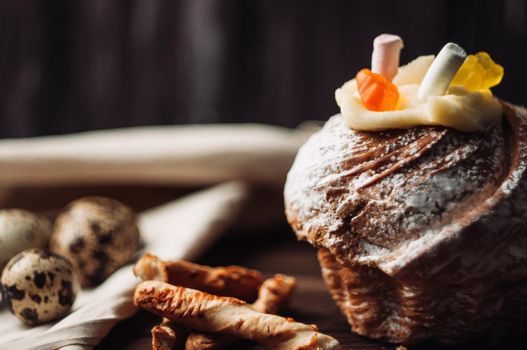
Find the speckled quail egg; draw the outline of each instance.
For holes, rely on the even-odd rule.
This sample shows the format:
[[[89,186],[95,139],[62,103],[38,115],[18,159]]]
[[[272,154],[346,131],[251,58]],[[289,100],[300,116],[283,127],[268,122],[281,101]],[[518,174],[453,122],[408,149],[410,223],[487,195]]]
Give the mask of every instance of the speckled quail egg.
[[[0,211],[0,271],[4,268],[5,264],[14,256],[25,249],[32,248],[47,248],[52,232],[52,225],[50,221],[43,217],[21,209],[5,209]]]
[[[4,268],[0,281],[0,286],[3,297],[12,313],[27,325],[32,326],[60,318],[67,313],[73,304],[79,289],[79,285],[71,265],[65,258],[43,249],[28,249],[14,256]]]
[[[102,197],[85,197],[70,203],[62,214],[57,218],[50,245],[53,252],[65,256],[73,265],[79,277],[82,286],[96,286],[106,279],[114,271],[128,262],[138,247],[139,233],[136,221],[136,215],[132,209],[118,201]]]

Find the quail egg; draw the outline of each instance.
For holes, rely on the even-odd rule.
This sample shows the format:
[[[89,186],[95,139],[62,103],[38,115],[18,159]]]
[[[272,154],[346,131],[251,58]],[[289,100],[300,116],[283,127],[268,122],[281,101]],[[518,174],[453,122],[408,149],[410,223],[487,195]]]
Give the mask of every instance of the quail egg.
[[[47,322],[64,316],[70,309],[77,295],[79,285],[70,263],[64,258],[43,249],[28,249],[14,256],[4,268],[0,281],[0,286],[3,297],[12,313],[27,325],[32,326]]]
[[[57,218],[50,244],[52,251],[66,257],[73,265],[79,277],[82,286],[96,286],[106,279],[114,271],[128,262],[138,247],[139,233],[136,221],[136,215],[132,209],[118,201],[102,197],[85,197],[70,203],[62,214]]]
[[[5,264],[14,256],[25,249],[32,248],[47,248],[52,232],[52,225],[46,218],[21,209],[5,209],[0,211],[0,271],[4,268]]]

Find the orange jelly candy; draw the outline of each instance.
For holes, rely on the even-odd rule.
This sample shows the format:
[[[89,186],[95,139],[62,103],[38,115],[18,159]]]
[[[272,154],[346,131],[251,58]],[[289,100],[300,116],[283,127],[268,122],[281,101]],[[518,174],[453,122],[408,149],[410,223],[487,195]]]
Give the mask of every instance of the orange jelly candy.
[[[388,111],[393,110],[396,108],[399,97],[399,93],[397,87],[380,75],[372,72],[366,68],[359,71],[356,76],[356,80],[360,96],[363,104],[367,109],[375,111]]]

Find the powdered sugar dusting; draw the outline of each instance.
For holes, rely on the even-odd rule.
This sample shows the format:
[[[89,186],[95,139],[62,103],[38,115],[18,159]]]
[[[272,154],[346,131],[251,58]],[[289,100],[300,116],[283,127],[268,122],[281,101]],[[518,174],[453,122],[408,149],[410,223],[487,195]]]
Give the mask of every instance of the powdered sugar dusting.
[[[289,221],[299,236],[320,247],[319,258],[327,285],[355,332],[372,337],[399,343],[418,341],[432,337],[441,342],[458,342],[477,337],[494,337],[524,334],[527,329],[527,162],[527,110],[504,104],[505,118],[503,123],[482,134],[463,134],[444,128],[421,128],[377,134],[359,133],[345,128],[337,115],[301,149],[289,174],[285,190],[286,209]]]
[[[503,162],[508,156],[502,127],[496,127],[485,133],[475,134],[464,134],[440,127],[427,127],[377,133],[364,133],[351,130],[346,127],[340,115],[331,118],[320,132],[314,135],[301,149],[289,174],[285,190],[285,197],[288,213],[293,213],[297,219],[295,230],[300,238],[307,239],[317,246],[324,246],[330,248],[336,244],[340,245],[339,252],[347,255],[346,259],[358,262],[377,262],[389,271],[395,271],[403,261],[393,258],[395,252],[407,251],[418,252],[436,241],[438,233],[478,206],[502,185],[501,181],[508,169],[503,169]],[[526,169],[518,168],[516,172],[520,178]],[[518,179],[506,183],[513,188]]]

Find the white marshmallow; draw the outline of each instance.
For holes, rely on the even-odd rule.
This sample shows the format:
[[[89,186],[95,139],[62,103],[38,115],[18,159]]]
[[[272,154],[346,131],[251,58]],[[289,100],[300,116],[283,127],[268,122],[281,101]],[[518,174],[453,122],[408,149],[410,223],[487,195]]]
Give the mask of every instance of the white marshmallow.
[[[438,96],[444,95],[453,79],[466,58],[466,52],[461,47],[454,43],[447,43],[442,49],[437,56],[428,70],[421,83],[418,93],[419,100],[426,101],[427,97],[431,95]]]
[[[398,70],[400,57],[400,50],[404,47],[402,39],[399,36],[390,34],[381,34],[374,39],[371,67],[371,71],[381,75],[389,81],[392,81]]]

